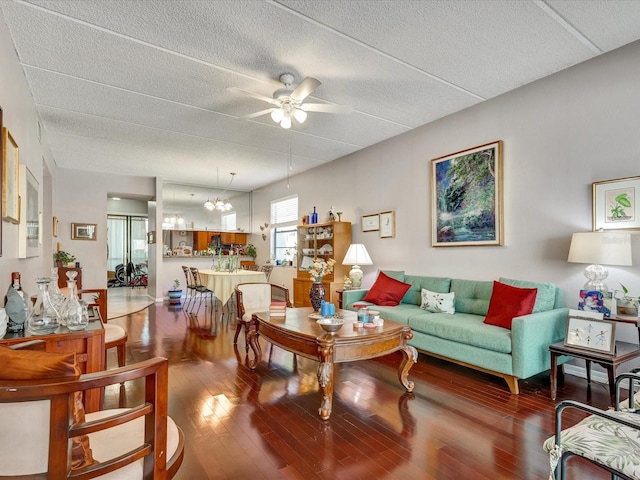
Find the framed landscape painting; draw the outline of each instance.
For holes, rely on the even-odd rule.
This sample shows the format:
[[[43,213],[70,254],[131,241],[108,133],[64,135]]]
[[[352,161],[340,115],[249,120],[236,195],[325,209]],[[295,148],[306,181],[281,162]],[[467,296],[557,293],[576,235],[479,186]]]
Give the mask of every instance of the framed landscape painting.
[[[622,229],[640,229],[640,211],[638,211],[637,203],[640,196],[640,176],[592,183],[592,210],[593,230]]]
[[[503,226],[502,141],[497,141],[431,160],[432,237],[432,246],[472,246],[503,245],[504,241]]]

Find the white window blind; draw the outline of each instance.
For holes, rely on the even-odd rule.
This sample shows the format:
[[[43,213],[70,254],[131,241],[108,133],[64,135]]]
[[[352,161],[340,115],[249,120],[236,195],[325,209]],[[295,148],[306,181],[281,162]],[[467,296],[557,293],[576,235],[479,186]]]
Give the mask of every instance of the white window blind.
[[[271,224],[274,225],[292,222],[297,222],[298,218],[298,196],[293,196],[277,200],[271,202]]]

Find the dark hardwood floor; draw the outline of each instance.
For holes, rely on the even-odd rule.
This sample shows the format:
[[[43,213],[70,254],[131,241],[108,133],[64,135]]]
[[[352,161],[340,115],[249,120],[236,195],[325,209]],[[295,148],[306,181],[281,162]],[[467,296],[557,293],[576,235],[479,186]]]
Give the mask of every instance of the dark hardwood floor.
[[[155,356],[166,356],[170,362],[169,413],[186,435],[185,457],[177,479],[435,479],[475,480],[518,479],[548,479],[550,462],[541,445],[554,431],[554,402],[549,398],[549,372],[521,382],[521,395],[511,395],[504,380],[422,355],[408,374],[415,383],[414,394],[407,394],[396,377],[401,354],[337,366],[332,417],[325,422],[316,414],[320,403],[315,362],[299,358],[295,369],[292,354],[275,347],[269,361],[269,349],[263,345],[264,360],[254,372],[247,369],[243,337],[235,350],[232,343],[235,325],[222,324],[215,337],[189,328],[184,312],[166,304],[157,304],[137,313],[110,320],[128,329],[127,362],[132,363]],[[557,400],[571,398],[605,408],[609,405],[607,386],[595,383],[587,389],[586,380],[568,375]],[[130,384],[106,392],[105,407],[126,406],[127,401],[142,394],[138,385]],[[585,463],[573,460],[568,479],[609,479],[608,475]],[[108,367],[116,367],[115,351],[109,352]],[[568,424],[576,423],[582,416],[574,413]],[[204,321],[204,310],[198,320]]]

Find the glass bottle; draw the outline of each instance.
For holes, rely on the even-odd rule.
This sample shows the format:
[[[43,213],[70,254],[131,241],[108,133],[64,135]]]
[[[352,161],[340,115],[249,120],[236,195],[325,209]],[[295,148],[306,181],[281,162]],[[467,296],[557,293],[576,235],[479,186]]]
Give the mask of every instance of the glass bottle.
[[[68,296],[62,308],[62,312],[61,317],[69,330],[75,331],[84,329],[88,324],[88,317],[83,314],[83,309],[77,296],[75,278],[77,275],[77,271],[67,271],[68,283]]]
[[[51,282],[49,286],[49,296],[54,307],[61,315],[62,312],[62,307],[66,299],[65,295],[62,292],[58,286],[58,267],[52,267],[51,272]],[[63,325],[65,325],[64,319],[65,318],[61,317],[59,322]]]
[[[311,215],[311,223],[314,224],[318,223],[318,215],[316,211],[316,207],[314,205],[313,209],[313,213]]]
[[[31,311],[27,320],[28,329],[33,334],[46,334],[54,332],[59,327],[59,313],[54,307],[49,296],[48,288],[51,281],[51,278],[40,278],[36,280],[39,288],[39,292],[33,308]]]
[[[4,303],[8,318],[7,331],[10,333],[20,333],[24,331],[25,326],[30,310],[29,296],[23,290],[21,283],[21,276],[20,272],[11,272],[11,285],[9,289],[12,296],[16,295],[20,298],[9,306],[8,303],[9,290],[5,296]]]

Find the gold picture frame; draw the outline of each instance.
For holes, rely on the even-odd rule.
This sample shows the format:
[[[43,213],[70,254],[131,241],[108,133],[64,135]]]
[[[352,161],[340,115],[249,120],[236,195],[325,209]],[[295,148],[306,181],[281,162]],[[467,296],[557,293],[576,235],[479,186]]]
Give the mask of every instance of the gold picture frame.
[[[19,147],[11,134],[7,128],[3,126],[2,131],[2,219],[15,224],[19,224],[20,220],[19,185]]]
[[[593,231],[615,229],[640,229],[640,210],[637,205],[640,195],[640,177],[629,177],[592,183],[592,223]]]
[[[500,140],[478,146],[431,160],[431,196],[432,246],[437,247],[470,246],[500,246],[504,245],[503,206],[503,142]]]
[[[72,240],[89,240],[93,241],[97,240],[96,232],[97,228],[97,224],[75,223],[71,223],[71,236]]]
[[[374,214],[366,215],[363,215],[361,218],[362,232],[378,231],[380,227],[380,218],[378,213]]]
[[[391,238],[395,237],[395,211],[388,211],[386,212],[381,212],[379,215],[379,234],[380,238]]]

